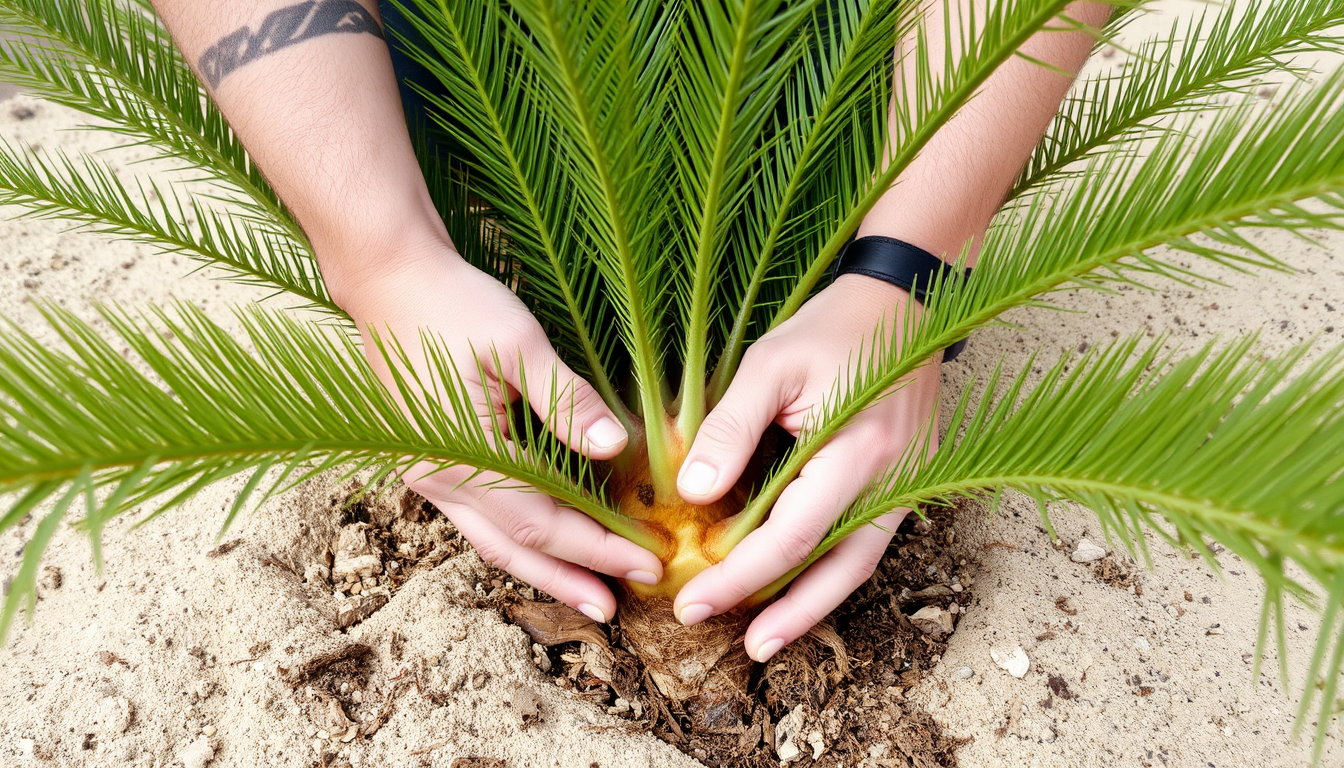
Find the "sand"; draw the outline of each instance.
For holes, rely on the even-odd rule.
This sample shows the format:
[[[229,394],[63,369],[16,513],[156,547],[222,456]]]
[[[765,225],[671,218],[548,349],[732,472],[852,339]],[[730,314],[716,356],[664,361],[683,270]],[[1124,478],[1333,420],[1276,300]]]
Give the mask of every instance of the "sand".
[[[241,482],[215,486],[180,510],[131,531],[132,515],[112,523],[105,536],[106,567],[96,574],[86,539],[71,529],[58,534],[46,557],[62,578],[42,589],[35,624],[18,627],[0,653],[0,766],[172,766],[209,758],[212,766],[307,766],[332,758],[358,766],[447,766],[469,755],[500,758],[510,766],[690,766],[697,762],[554,684],[536,668],[529,638],[490,609],[476,608],[484,566],[470,549],[416,574],[381,610],[346,634],[335,630],[331,598],[284,568],[266,564],[302,551],[337,488],[305,487],[240,518],[224,539],[242,543],[227,554],[210,557],[228,505]],[[958,517],[956,532],[974,552],[975,599],[960,622],[943,659],[911,694],[953,735],[971,739],[958,753],[961,766],[1293,766],[1305,763],[1308,745],[1290,740],[1296,698],[1281,688],[1272,655],[1258,680],[1250,673],[1262,586],[1238,558],[1222,554],[1223,576],[1215,576],[1200,562],[1157,543],[1151,572],[1106,545],[1090,512],[1062,507],[1053,515],[1064,549],[1053,547],[1028,500],[1011,497],[997,518],[969,508]],[[1187,346],[1253,329],[1271,352],[1315,335],[1332,344],[1344,329],[1344,236],[1326,236],[1316,245],[1269,232],[1256,241],[1302,270],[1296,277],[1220,274],[1227,285],[1197,292],[1166,285],[1159,291],[1063,296],[1073,316],[1034,310],[1013,313],[1017,328],[986,329],[944,376],[950,398],[972,374],[983,374],[1001,353],[1018,363],[1033,349],[1062,350],[1148,329]],[[175,297],[193,302],[227,324],[229,305],[261,298],[261,291],[188,273],[190,261],[40,221],[0,222],[0,307],[27,328],[39,328],[31,297],[51,298],[86,319],[95,300],[138,306]],[[353,642],[374,648],[369,697],[374,700],[414,676],[430,691],[459,687],[443,705],[404,685],[385,724],[367,740],[343,744],[318,739],[320,703],[286,683],[280,671]],[[81,119],[66,110],[20,95],[0,104],[0,136],[75,153],[115,143],[103,135],[66,131]],[[1108,563],[1132,575],[1132,587],[1109,585],[1068,556],[1083,536],[1112,550]],[[1295,606],[1288,612],[1289,662],[1296,686],[1320,620]],[[31,522],[2,535],[0,573],[12,574]],[[1019,646],[1031,662],[1019,680],[994,665],[990,652]],[[511,701],[520,689],[539,697],[543,722],[525,725]],[[1131,26],[1130,39],[1168,25],[1157,16]],[[1339,764],[1344,753],[1333,735],[1325,744],[1326,764]],[[399,655],[391,649],[393,633],[403,639]],[[134,152],[108,156],[127,163]]]

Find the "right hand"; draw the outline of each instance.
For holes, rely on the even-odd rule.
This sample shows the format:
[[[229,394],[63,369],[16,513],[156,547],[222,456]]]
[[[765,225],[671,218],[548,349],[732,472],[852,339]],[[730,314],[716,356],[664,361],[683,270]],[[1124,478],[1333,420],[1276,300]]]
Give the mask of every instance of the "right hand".
[[[395,335],[423,380],[429,380],[419,341],[421,332],[437,335],[457,366],[486,431],[490,431],[490,406],[498,413],[519,394],[525,369],[530,406],[564,440],[567,435],[582,436],[572,448],[595,460],[613,459],[629,441],[624,428],[596,391],[559,359],[539,323],[506,285],[466,263],[447,242],[441,240],[397,254],[395,259],[365,264],[397,264],[372,276],[366,269],[357,284],[347,285],[339,300],[359,326],[369,362],[385,384],[392,384],[387,362],[372,342],[371,327],[384,339]],[[643,583],[655,583],[663,576],[660,560],[652,553],[611,532],[578,511],[558,506],[552,498],[536,491],[487,487],[501,478],[489,472],[470,480],[475,468],[459,466],[436,472],[434,464],[420,463],[402,475],[409,486],[435,504],[474,546],[483,559],[598,621],[611,620],[617,608],[613,593],[592,571]],[[553,382],[565,407],[554,418],[549,412]]]

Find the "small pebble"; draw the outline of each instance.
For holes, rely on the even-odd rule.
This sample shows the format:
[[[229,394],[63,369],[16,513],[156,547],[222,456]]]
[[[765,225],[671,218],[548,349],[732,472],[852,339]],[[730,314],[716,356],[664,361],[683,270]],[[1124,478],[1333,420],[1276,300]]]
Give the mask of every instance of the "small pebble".
[[[955,672],[955,676],[960,679],[970,679],[974,674],[973,669],[968,666],[959,667]]]
[[[363,701],[362,693],[360,690],[356,690],[351,693],[352,702],[359,704]]]
[[[326,730],[317,730],[316,735],[317,739],[326,741],[325,740],[329,739],[330,735]]]
[[[1087,563],[1102,559],[1106,556],[1107,552],[1104,548],[1098,546],[1085,538],[1080,539],[1074,552],[1070,555],[1070,559],[1074,562],[1079,563]]]
[[[991,657],[995,664],[1006,671],[1015,678],[1022,679],[1026,674],[1030,665],[1030,661],[1024,649],[1019,646],[1009,652],[1002,652],[996,649],[991,649]]]
[[[217,729],[212,725],[206,725],[201,731],[204,736],[209,737],[213,737],[217,733]]]
[[[954,582],[951,586],[952,591],[956,593],[961,593],[964,589],[962,585]]]

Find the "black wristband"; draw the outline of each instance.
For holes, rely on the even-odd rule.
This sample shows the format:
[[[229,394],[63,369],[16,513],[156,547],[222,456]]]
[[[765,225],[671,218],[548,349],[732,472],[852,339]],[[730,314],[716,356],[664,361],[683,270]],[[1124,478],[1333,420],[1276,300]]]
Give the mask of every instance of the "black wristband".
[[[923,249],[900,240],[881,236],[868,236],[851,241],[836,260],[832,279],[847,274],[860,274],[887,282],[907,290],[919,302],[923,303],[927,290],[941,273],[943,281],[969,277],[971,269],[959,270]],[[943,361],[953,360],[965,347],[968,339],[960,339],[945,350]]]

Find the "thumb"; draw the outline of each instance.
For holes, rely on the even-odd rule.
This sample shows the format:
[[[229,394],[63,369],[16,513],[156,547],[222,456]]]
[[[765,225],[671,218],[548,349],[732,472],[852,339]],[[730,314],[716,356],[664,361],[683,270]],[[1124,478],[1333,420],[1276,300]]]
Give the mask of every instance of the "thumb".
[[[505,379],[527,399],[531,408],[561,442],[591,458],[602,460],[616,457],[628,443],[628,435],[621,423],[592,385],[572,371],[557,355],[546,339],[523,350],[517,362],[505,374]]]
[[[694,504],[707,504],[718,500],[730,489],[740,476],[765,431],[783,407],[779,380],[774,376],[747,372],[745,364],[740,374],[736,376],[721,400],[700,426],[678,477],[678,489],[682,499]]]

